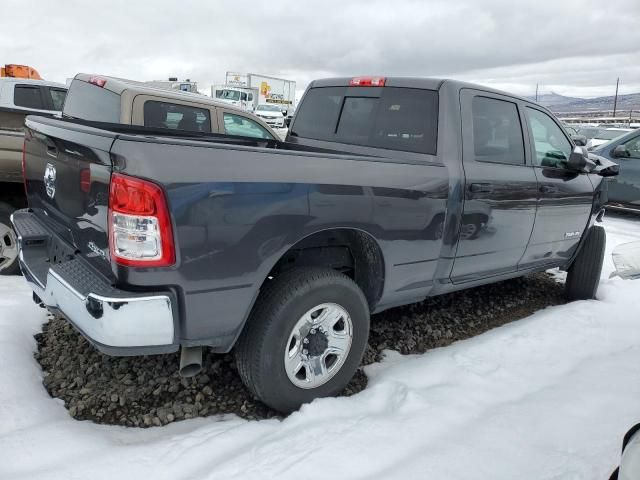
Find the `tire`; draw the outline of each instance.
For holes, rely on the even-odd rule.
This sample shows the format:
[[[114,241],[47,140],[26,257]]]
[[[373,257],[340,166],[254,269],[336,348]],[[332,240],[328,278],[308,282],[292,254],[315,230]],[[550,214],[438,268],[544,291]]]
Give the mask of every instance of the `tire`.
[[[283,413],[288,413],[317,398],[337,395],[344,389],[358,368],[367,344],[369,329],[369,308],[365,297],[355,282],[345,275],[329,268],[311,267],[287,271],[269,282],[260,294],[242,334],[239,339],[235,350],[237,369],[244,383],[255,396],[268,406]],[[292,352],[298,352],[301,358],[307,358],[309,362],[321,362],[329,373],[316,377],[304,366],[293,375],[294,369],[285,367],[285,361]],[[306,321],[317,313],[317,318],[309,321],[314,322],[329,318],[329,312],[334,319],[343,316],[328,330],[319,326],[296,338],[294,334],[302,323],[301,329],[311,325]],[[351,333],[350,345],[342,356],[329,353],[334,338],[339,338],[342,343],[347,341],[347,330]],[[311,383],[306,382],[308,377],[314,379]]]
[[[14,231],[9,218],[15,209],[8,204],[0,202],[0,275],[16,275],[20,273],[17,246],[17,236]]]
[[[570,300],[577,300],[594,299],[596,295],[599,283],[602,267],[606,243],[606,234],[604,228],[599,226],[592,226],[589,231],[582,247],[568,271],[565,287],[565,295]]]

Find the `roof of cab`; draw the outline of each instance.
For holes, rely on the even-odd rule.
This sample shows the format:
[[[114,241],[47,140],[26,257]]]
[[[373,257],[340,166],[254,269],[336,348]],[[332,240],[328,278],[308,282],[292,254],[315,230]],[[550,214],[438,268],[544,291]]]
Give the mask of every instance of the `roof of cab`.
[[[182,100],[187,100],[207,105],[219,106],[231,110],[241,110],[232,105],[212,98],[206,95],[151,86],[143,82],[108,76],[79,73],[73,79],[89,82],[91,78],[97,78],[106,80],[104,88],[119,95],[126,90],[131,90],[138,94],[157,95],[167,99]]]

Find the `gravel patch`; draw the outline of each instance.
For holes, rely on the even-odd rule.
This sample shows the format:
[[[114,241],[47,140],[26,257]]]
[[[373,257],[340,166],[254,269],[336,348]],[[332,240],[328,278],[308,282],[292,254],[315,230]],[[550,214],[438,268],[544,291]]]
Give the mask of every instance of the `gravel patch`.
[[[184,419],[231,413],[247,419],[262,419],[282,416],[261,403],[246,391],[237,373],[232,355],[203,354],[203,373],[185,380],[178,375],[179,354],[138,357],[109,357],[98,352],[64,320],[52,317],[36,337],[38,349],[35,355],[44,372],[43,384],[51,396],[62,399],[71,416],[80,420],[91,420],[97,423],[142,427],[159,426]],[[433,348],[445,346],[455,341],[471,337],[503,324],[522,318],[544,307],[564,303],[563,286],[546,273],[529,276],[431,298],[419,303],[386,311],[372,317],[370,337],[362,365],[381,360],[382,351],[386,349],[396,350],[403,354],[423,353]],[[366,388],[367,378],[360,369],[342,395],[349,396]]]

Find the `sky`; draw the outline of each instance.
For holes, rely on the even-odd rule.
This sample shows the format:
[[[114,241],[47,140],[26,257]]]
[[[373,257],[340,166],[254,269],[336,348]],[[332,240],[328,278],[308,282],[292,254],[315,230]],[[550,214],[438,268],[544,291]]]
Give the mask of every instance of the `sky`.
[[[1,0],[0,63],[27,64],[37,69],[45,79],[62,82],[80,72],[116,76],[137,80],[157,80],[175,76],[197,81],[200,90],[207,93],[211,84],[223,83],[226,71],[258,73],[295,80],[300,92],[315,78],[372,74],[443,77],[475,82],[521,95],[534,95],[537,83],[541,92],[586,97],[614,95],[616,78],[620,76],[620,93],[640,92],[640,0],[459,0],[389,1],[367,0],[280,1],[172,0],[95,0]]]

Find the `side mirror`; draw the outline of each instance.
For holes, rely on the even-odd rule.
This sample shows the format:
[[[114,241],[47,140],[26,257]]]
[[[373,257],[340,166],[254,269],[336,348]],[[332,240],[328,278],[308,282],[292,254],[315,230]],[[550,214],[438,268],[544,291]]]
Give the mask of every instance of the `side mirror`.
[[[630,155],[625,145],[617,145],[613,150],[611,153],[612,157],[617,158],[628,158]]]
[[[583,147],[587,145],[587,140],[586,136],[578,134],[574,134],[570,136],[576,146],[578,146]]]
[[[596,164],[596,168],[591,172],[604,177],[608,177],[617,176],[619,173],[619,165],[604,157],[591,153],[587,156]]]
[[[589,173],[596,168],[596,163],[583,154],[584,153],[581,147],[575,147],[568,159],[567,164],[567,169],[575,172],[584,173]]]

